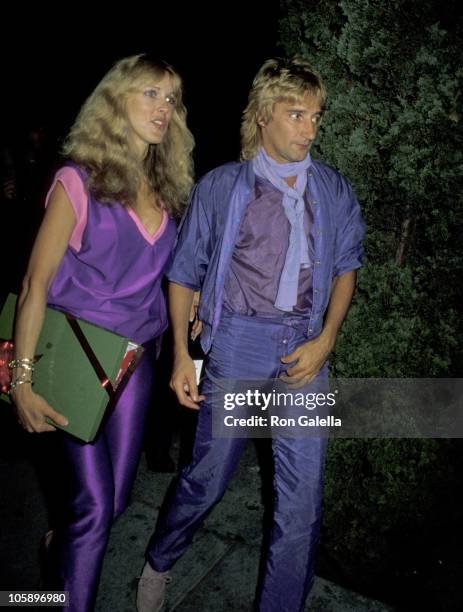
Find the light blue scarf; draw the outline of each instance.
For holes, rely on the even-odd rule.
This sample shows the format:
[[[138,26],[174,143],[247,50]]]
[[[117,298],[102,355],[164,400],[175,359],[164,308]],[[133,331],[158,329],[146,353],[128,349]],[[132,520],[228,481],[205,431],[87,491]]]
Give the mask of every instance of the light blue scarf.
[[[285,311],[292,311],[297,302],[299,274],[300,268],[306,268],[310,266],[307,238],[304,231],[304,211],[305,207],[304,198],[307,182],[307,171],[312,161],[309,153],[302,162],[281,164],[269,157],[262,146],[253,160],[253,167],[255,174],[268,180],[274,186],[283,193],[283,205],[286,216],[290,224],[289,244],[279,284],[276,300],[274,304],[276,308]],[[297,177],[293,187],[289,187],[284,178],[293,177]]]

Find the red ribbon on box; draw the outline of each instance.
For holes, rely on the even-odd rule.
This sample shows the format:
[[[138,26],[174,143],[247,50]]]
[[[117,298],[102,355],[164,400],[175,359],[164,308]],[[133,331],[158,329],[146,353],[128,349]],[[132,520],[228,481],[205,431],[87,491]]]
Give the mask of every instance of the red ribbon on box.
[[[7,393],[10,385],[12,376],[12,372],[8,365],[14,358],[14,347],[12,342],[8,341],[0,341],[0,389],[2,393]]]

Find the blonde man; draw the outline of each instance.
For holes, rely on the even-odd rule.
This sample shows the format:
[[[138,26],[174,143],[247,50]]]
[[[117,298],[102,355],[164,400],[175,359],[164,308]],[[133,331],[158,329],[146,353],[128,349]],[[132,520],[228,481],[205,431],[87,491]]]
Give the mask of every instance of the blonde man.
[[[211,435],[213,381],[228,379],[279,379],[304,393],[310,383],[324,383],[327,378],[327,360],[350,305],[355,286],[356,270],[361,266],[363,227],[358,203],[347,181],[336,171],[322,163],[312,160],[309,152],[324,113],[326,94],[321,78],[307,62],[298,58],[291,60],[273,59],[264,63],[254,81],[242,122],[242,162],[227,164],[210,172],[196,185],[179,237],[170,274],[170,306],[175,342],[175,363],[171,384],[183,406],[201,410],[192,462],[181,474],[175,490],[162,509],[155,532],[148,547],[146,564],[140,584],[138,602],[140,612],[159,610],[169,570],[184,551],[204,518],[224,492],[247,440],[236,436],[218,440]],[[279,437],[272,439],[275,494],[272,529],[255,607],[263,612],[301,611],[313,581],[314,555],[319,534],[326,439],[319,437]],[[187,351],[188,315],[194,291],[201,289],[199,316],[203,323],[202,346],[208,356],[205,380],[199,396],[192,360]]]

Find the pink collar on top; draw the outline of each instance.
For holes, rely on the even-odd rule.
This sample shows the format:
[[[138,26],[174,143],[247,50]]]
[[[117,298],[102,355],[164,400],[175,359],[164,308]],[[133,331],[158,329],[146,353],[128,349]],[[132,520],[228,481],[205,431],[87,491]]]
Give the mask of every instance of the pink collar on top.
[[[137,215],[132,208],[128,207],[126,208],[128,213],[135,223],[138,229],[143,237],[149,244],[153,245],[163,234],[168,222],[168,215],[165,209],[163,207],[163,214],[161,223],[159,227],[154,234],[150,234],[146,229]]]

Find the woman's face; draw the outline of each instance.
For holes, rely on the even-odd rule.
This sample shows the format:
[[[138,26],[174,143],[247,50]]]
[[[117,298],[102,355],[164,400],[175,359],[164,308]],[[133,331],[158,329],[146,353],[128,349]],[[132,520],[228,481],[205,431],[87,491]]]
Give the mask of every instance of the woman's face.
[[[168,125],[176,105],[176,100],[173,89],[173,80],[171,74],[165,73],[161,79],[157,80],[153,77],[148,77],[140,82],[135,91],[129,93],[126,106],[127,120],[129,131],[129,141],[141,158],[145,157],[149,145],[161,143],[166,133]]]

